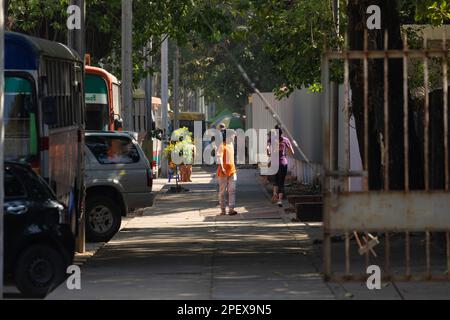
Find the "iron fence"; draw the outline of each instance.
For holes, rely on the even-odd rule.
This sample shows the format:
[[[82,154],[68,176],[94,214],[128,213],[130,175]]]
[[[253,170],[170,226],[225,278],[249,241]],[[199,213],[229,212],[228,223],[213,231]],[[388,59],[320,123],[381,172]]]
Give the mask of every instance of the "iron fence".
[[[393,50],[388,47],[388,33],[384,37],[384,50],[369,50],[368,35],[365,31],[363,50],[325,51],[322,68],[325,97],[323,113],[324,149],[324,274],[327,280],[355,280],[367,278],[366,269],[371,264],[381,265],[384,279],[401,280],[450,280],[450,222],[448,106],[448,62],[449,50],[444,36],[441,48],[429,48],[426,38],[422,49],[409,49],[406,37],[401,50]],[[419,123],[423,126],[420,146],[423,145],[423,187],[411,188],[410,177],[412,168],[410,162],[411,153],[410,144],[410,109],[411,94],[409,86],[411,63],[415,59],[423,63],[423,104]],[[363,170],[352,170],[350,163],[350,153],[349,122],[352,114],[351,64],[356,61],[362,65],[363,97],[363,127],[357,139],[364,139],[363,147],[360,151]],[[382,99],[383,117],[383,139],[380,154],[383,184],[380,190],[370,189],[370,157],[369,106],[373,98]],[[440,61],[438,70],[432,73],[442,76],[442,118],[432,121],[441,121],[444,151],[442,159],[430,157],[430,146],[434,136],[430,134],[430,60],[435,64],[436,59]],[[344,133],[341,141],[335,137],[337,123],[333,120],[334,107],[331,102],[330,63],[339,60],[343,67],[344,105],[342,109],[344,120]],[[403,92],[393,93],[403,95],[403,118],[403,123],[393,124],[390,118],[389,72],[392,59],[403,61]],[[370,94],[369,64],[376,60],[383,62],[383,97],[374,97]],[[390,188],[391,176],[399,172],[392,172],[390,157],[396,152],[403,152],[403,188]],[[431,172],[434,164],[429,161],[442,161],[444,169],[444,184],[441,189],[430,186]],[[403,151],[390,147],[390,130],[394,124],[403,127]],[[362,180],[362,190],[350,190],[350,179],[357,177]],[[343,142],[343,164],[336,166],[339,151],[335,146]]]

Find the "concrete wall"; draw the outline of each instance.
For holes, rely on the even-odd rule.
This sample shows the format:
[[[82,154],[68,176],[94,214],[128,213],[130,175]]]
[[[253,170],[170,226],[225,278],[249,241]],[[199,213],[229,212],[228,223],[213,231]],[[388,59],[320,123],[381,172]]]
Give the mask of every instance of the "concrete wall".
[[[280,101],[276,99],[273,93],[263,93],[264,96],[276,111],[299,145],[312,164],[308,166],[298,154],[295,155],[295,159],[291,159],[289,170],[291,174],[297,177],[300,182],[307,184],[312,184],[317,182],[318,175],[322,175],[323,151],[322,128],[322,112],[325,95],[321,93],[312,93],[305,89],[301,90],[296,90],[291,96]],[[246,108],[247,116],[247,128],[266,129],[274,128],[276,123],[270,113],[266,109],[261,99],[255,93],[250,99],[250,105]],[[344,91],[341,85],[340,92],[339,110],[341,110],[339,117],[339,165],[342,169],[344,162],[344,130],[343,103]],[[355,170],[360,170],[361,163],[354,123],[350,124],[351,168]],[[353,179],[352,184],[354,189],[359,189],[360,181]]]
[[[321,119],[322,115],[322,95],[308,92],[308,90],[297,90],[288,98],[277,100],[273,93],[263,93],[264,96],[278,114],[281,120],[291,133],[303,151],[312,163],[312,166],[308,166],[297,152],[295,158],[290,160],[289,170],[291,174],[297,177],[300,182],[308,184],[314,183],[316,175],[321,172],[322,154],[322,123]],[[265,107],[263,101],[255,94],[250,99],[251,103],[247,108],[247,128],[264,129],[273,129],[276,123],[271,114]]]

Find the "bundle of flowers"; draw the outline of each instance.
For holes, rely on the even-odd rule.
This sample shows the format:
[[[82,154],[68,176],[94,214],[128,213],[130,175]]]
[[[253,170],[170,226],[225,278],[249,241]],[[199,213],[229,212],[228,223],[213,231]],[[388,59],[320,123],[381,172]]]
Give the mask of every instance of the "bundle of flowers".
[[[176,130],[172,133],[171,140],[167,147],[164,150],[164,155],[166,156],[170,163],[175,162],[181,162],[175,165],[188,164],[192,164],[194,156],[194,144],[192,138],[192,133],[189,132],[188,128],[184,127]],[[173,159],[173,155],[179,155],[178,159]]]

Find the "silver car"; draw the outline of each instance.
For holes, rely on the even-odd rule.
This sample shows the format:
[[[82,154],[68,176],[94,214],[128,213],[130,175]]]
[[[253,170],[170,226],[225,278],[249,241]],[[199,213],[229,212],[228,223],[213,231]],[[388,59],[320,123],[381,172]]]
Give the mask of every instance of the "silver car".
[[[116,132],[88,132],[85,134],[86,156],[86,236],[88,241],[97,242],[109,241],[119,229],[121,224],[121,219],[134,209],[145,208],[153,205],[154,196],[152,192],[152,172],[149,162],[140,146],[129,134]]]

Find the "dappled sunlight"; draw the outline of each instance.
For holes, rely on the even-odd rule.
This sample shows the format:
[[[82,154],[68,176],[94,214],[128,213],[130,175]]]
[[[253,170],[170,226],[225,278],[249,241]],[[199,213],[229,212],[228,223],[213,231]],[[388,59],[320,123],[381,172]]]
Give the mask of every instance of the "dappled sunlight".
[[[133,219],[84,266],[85,286],[98,293],[100,298],[109,295],[102,292],[112,285],[129,291],[130,295],[114,294],[126,299],[131,295],[138,298],[137,291],[149,297],[180,299],[226,299],[241,296],[261,299],[286,298],[307,298],[318,295],[328,296],[329,292],[311,261],[316,253],[305,224],[292,224],[285,219],[283,210],[273,206],[263,193],[256,179],[246,183],[247,187],[237,186],[249,191],[238,193],[238,216],[219,216],[216,187],[211,182],[211,174],[204,172],[200,175],[195,171],[192,184],[182,184],[191,191],[180,194],[169,194],[163,189],[157,196],[154,207],[146,209],[144,215]],[[254,177],[255,170],[244,171],[243,176]]]

